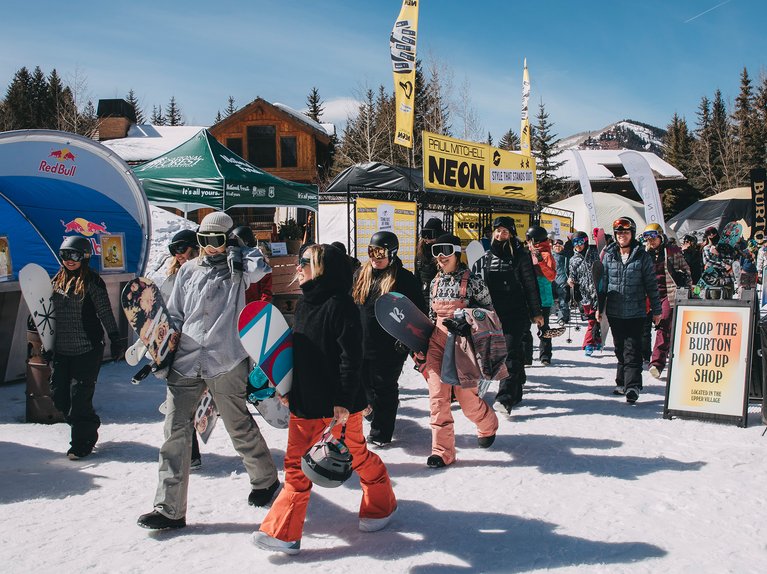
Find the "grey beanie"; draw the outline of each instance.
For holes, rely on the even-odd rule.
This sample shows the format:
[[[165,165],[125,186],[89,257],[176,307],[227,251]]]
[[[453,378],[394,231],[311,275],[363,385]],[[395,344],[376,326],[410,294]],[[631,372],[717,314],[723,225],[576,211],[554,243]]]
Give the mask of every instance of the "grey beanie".
[[[198,233],[227,233],[233,228],[233,221],[231,217],[222,211],[217,211],[208,214],[203,219],[199,228]]]

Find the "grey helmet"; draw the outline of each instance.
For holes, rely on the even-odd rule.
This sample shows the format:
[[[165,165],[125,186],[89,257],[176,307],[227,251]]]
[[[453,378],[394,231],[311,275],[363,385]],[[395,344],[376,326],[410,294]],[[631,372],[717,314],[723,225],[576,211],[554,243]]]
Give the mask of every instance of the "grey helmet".
[[[319,441],[306,452],[301,461],[301,468],[305,475],[315,484],[322,487],[331,488],[337,487],[344,483],[352,474],[352,456],[343,441],[345,434],[345,424],[339,440],[332,436],[331,430],[335,423],[334,421],[325,431]]]

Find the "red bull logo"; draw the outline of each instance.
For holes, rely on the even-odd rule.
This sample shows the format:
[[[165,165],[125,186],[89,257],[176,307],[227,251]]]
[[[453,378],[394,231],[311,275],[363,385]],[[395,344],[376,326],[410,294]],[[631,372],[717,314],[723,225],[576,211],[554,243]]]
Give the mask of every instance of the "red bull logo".
[[[94,222],[89,221],[83,218],[79,217],[67,222],[60,220],[64,228],[64,233],[78,233],[87,237],[91,237],[95,234],[109,234],[106,224],[103,222],[99,224]]]
[[[49,163],[45,159],[41,161],[38,171],[71,177],[74,176],[77,169],[77,165],[67,165],[67,162],[75,162],[76,156],[67,148],[63,148],[58,150],[52,150],[47,157],[56,159],[54,163]]]

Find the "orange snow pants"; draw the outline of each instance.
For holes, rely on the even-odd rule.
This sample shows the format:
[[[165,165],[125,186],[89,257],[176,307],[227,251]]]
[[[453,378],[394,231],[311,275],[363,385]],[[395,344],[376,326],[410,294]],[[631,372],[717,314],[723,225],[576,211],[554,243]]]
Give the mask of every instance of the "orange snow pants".
[[[285,474],[284,486],[273,503],[267,515],[260,526],[260,530],[268,535],[283,541],[291,542],[301,539],[311,490],[313,483],[306,477],[301,468],[301,458],[320,438],[332,419],[302,419],[291,414],[289,423],[287,447],[284,460]],[[359,511],[359,518],[384,518],[395,510],[397,503],[386,467],[378,456],[367,449],[363,431],[361,413],[354,413],[347,420],[345,443],[353,457],[352,468],[359,474],[362,491],[362,499]],[[332,432],[338,438],[341,432],[341,425],[336,425]]]
[[[447,334],[438,327],[432,333],[427,353],[425,374],[428,385],[430,402],[430,422],[432,433],[432,454],[440,456],[447,465],[453,463],[456,457],[454,423],[451,409],[451,390],[453,391],[463,413],[471,421],[477,425],[479,438],[494,435],[499,425],[497,415],[477,393],[477,388],[464,388],[443,383],[441,379],[441,367]]]

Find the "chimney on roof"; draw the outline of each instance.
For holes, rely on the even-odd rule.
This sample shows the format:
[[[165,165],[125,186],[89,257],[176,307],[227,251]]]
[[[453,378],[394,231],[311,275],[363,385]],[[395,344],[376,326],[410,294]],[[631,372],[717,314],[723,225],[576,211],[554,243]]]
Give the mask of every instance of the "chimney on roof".
[[[133,105],[123,99],[103,99],[98,102],[97,112],[98,124],[98,137],[99,141],[126,138],[130,125],[136,123],[136,114]]]

